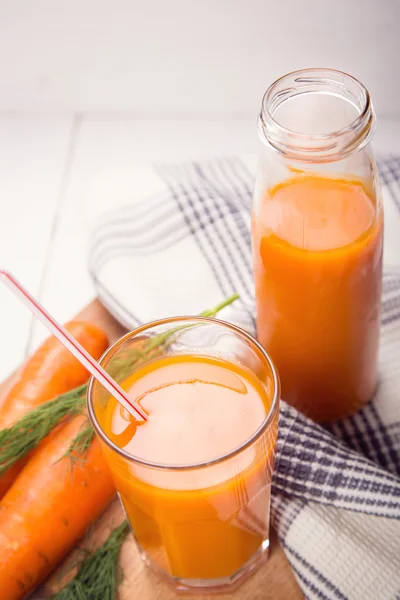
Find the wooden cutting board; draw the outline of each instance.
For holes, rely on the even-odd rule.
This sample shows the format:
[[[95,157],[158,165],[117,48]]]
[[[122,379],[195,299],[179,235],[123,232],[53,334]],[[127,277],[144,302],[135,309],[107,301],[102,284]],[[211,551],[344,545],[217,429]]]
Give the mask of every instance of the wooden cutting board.
[[[269,561],[230,595],[207,596],[189,596],[194,600],[220,600],[224,599],[241,600],[301,600],[303,596],[297,583],[291,568],[279,543],[273,531]],[[132,536],[130,535],[123,545],[120,556],[120,563],[124,578],[119,590],[120,600],[175,600],[179,597],[166,582],[159,579],[144,565],[136,549]],[[96,523],[91,532],[81,545],[87,548],[96,548],[108,537],[110,530],[124,520],[124,515],[119,500],[115,499],[110,506]],[[96,299],[77,316],[97,323],[109,334],[110,343],[123,334],[124,330]],[[43,600],[50,597],[60,586],[60,582],[65,581],[76,556],[76,549],[39,589],[31,596],[31,600]]]

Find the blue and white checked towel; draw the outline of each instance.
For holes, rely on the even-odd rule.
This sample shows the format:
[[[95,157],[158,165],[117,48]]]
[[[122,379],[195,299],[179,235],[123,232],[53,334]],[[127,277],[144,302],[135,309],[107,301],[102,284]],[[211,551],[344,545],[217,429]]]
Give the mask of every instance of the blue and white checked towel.
[[[282,402],[277,459],[273,487],[272,516],[282,544],[305,596],[311,599],[385,600],[400,599],[400,157],[390,156],[379,161],[385,208],[385,261],[379,389],[373,401],[355,416],[327,428],[316,425]],[[129,328],[158,317],[181,314],[195,314],[238,290],[242,301],[220,316],[255,332],[250,241],[250,211],[254,164],[254,157],[233,157],[206,162],[132,169],[131,173],[106,172],[90,190],[90,212],[96,216],[89,246],[89,268],[100,298],[113,314]]]

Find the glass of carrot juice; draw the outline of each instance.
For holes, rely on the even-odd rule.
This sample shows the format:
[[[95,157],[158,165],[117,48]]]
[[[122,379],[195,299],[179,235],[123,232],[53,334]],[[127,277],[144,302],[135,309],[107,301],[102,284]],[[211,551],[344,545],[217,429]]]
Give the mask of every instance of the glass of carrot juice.
[[[383,238],[383,213],[379,179],[370,143],[375,125],[375,118],[369,94],[365,87],[350,75],[330,69],[307,69],[289,74],[274,82],[264,95],[259,121],[261,156],[255,187],[253,207],[253,246],[258,338],[276,364],[282,384],[282,398],[315,420],[323,422],[341,419],[355,412],[371,399],[376,386],[380,320]]]
[[[177,590],[229,590],[266,560],[268,554],[270,498],[278,424],[280,389],[277,372],[267,353],[248,333],[233,325],[211,318],[184,317],[157,321],[129,333],[113,345],[102,358],[101,364],[148,415],[147,422],[136,421],[95,381],[91,379],[88,395],[89,414],[114,478],[115,484],[143,559],[159,573],[166,576]]]

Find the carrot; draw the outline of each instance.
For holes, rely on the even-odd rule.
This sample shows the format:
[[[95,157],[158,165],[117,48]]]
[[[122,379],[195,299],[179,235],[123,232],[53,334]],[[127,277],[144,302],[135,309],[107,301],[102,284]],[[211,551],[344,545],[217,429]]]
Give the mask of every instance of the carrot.
[[[65,454],[87,418],[83,414],[69,421],[38,449],[0,502],[0,600],[19,600],[31,592],[54,568],[73,547],[88,527],[103,511],[115,493],[111,475],[101,453],[100,443],[94,439],[83,461],[72,462]]]
[[[52,398],[84,383],[88,377],[88,372],[62,345],[56,338],[52,337],[44,342],[34,354],[30,357],[22,368],[16,381],[6,395],[0,407],[0,429],[8,428],[14,424],[26,413]],[[107,336],[100,328],[88,322],[80,321],[70,321],[65,327],[84,347],[95,359],[99,358],[108,346]],[[3,496],[27,461],[29,457],[19,461],[0,478],[0,498]]]
[[[25,414],[42,403],[85,382],[88,377],[87,371],[56,338],[50,337],[43,343],[27,361],[20,371],[18,379],[8,392],[0,408],[0,428],[6,428],[13,424]],[[107,337],[103,330],[91,323],[82,321],[72,321],[64,325],[68,332],[77,339],[96,360],[100,357],[107,347],[108,343]]]

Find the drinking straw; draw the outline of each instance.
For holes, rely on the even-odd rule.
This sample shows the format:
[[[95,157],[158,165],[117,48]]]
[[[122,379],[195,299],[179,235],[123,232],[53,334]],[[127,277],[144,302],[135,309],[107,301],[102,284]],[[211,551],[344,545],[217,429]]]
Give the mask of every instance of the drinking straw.
[[[148,421],[148,416],[144,410],[136,403],[129,399],[127,395],[119,385],[90,355],[73,336],[68,333],[28,291],[18,281],[11,273],[4,269],[0,269],[0,276],[5,284],[30,310],[91,374],[132,416],[143,421]]]

